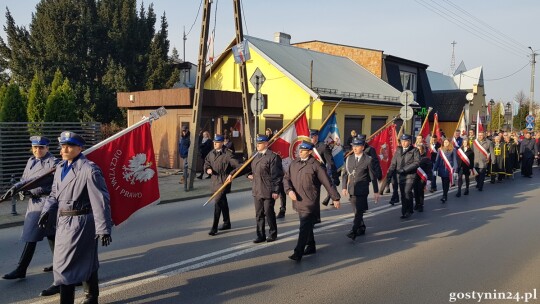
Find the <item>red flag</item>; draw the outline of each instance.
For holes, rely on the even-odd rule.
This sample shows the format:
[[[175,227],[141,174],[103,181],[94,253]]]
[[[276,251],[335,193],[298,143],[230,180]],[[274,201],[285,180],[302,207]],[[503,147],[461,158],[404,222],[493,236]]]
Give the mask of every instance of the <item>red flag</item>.
[[[438,115],[436,112],[434,115],[434,128],[433,130],[435,135],[437,135],[437,141],[441,143],[442,145],[442,136],[441,131],[439,125],[438,119]]]
[[[392,159],[394,153],[397,147],[397,143],[396,132],[395,124],[391,124],[368,142],[369,145],[374,148],[378,155],[381,168],[383,175],[382,179],[385,179],[386,175]]]
[[[307,121],[305,113],[303,113],[297,121],[290,127],[285,131],[282,134],[272,145],[272,151],[276,152],[282,158],[283,168],[288,169],[289,164],[298,157],[298,148],[299,144],[303,141],[307,141],[311,142],[310,136],[310,132]]]
[[[113,223],[117,226],[124,221],[132,214],[139,209],[158,201],[160,197],[159,191],[157,171],[150,128],[150,122],[143,124],[111,141],[93,151],[86,154],[86,157],[94,162],[102,169],[110,196],[111,211]]]
[[[479,113],[479,110],[477,113],[477,123],[476,134],[477,136],[479,132],[484,132],[484,130],[481,120]]]

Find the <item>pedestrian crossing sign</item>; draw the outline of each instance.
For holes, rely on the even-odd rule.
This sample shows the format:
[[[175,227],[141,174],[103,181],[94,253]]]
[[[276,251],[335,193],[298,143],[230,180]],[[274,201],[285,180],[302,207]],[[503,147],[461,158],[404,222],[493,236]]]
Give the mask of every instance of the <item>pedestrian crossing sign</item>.
[[[535,123],[531,122],[526,124],[526,128],[530,131],[532,131],[533,128],[534,130],[534,124]]]

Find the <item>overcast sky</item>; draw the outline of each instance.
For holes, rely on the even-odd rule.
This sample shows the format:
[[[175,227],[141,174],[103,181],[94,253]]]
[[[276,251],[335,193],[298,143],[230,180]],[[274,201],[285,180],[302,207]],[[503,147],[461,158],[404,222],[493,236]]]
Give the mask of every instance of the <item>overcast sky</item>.
[[[274,32],[282,31],[290,34],[293,42],[316,40],[381,50],[388,54],[427,64],[429,70],[449,74],[452,52],[452,41],[456,41],[455,50],[455,60],[456,68],[463,59],[468,69],[483,66],[487,99],[510,101],[521,90],[529,97],[531,78],[530,53],[529,46],[540,53],[540,0],[489,1],[477,0],[335,0],[331,1],[313,0],[244,0],[242,4],[245,23],[244,34],[272,41]],[[182,37],[184,26],[188,32],[185,59],[196,64],[201,23],[201,15],[196,19],[201,0],[153,0],[158,22],[155,28],[159,28],[159,18],[164,12],[168,18],[171,47],[176,47],[182,59],[183,49]],[[214,29],[215,17],[215,54],[219,54],[234,37],[234,24],[233,5],[231,0],[213,0],[210,30]],[[5,26],[5,13],[8,6],[18,25],[27,26],[35,9],[36,0],[0,0],[0,25]],[[144,1],[146,7],[152,1]],[[0,34],[5,38],[3,29]],[[538,91],[536,99],[540,98]]]

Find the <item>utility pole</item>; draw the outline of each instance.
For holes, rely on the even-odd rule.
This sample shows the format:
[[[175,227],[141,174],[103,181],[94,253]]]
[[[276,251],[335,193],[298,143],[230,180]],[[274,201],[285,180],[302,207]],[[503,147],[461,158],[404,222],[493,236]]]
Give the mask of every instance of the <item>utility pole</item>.
[[[185,179],[188,191],[193,189],[193,184],[198,157],[198,135],[200,131],[201,113],[202,109],[204,85],[206,66],[207,44],[208,38],[209,24],[211,5],[211,0],[205,0],[202,17],[202,23],[199,50],[197,75],[195,85],[192,114],[192,119],[189,127],[191,135],[190,137],[191,143],[189,148],[187,161],[189,165],[189,178]]]
[[[252,127],[252,121],[250,115],[251,111],[250,104],[248,97],[249,90],[248,83],[247,71],[246,66],[247,62],[244,62],[240,64],[239,63],[240,81],[242,96],[243,117],[244,123],[244,136],[248,155],[252,155],[254,150],[253,148],[254,144],[253,137],[251,133]],[[236,43],[238,44],[243,41],[243,31],[241,13],[241,5],[240,0],[234,0],[234,11],[236,34]],[[259,130],[254,130],[255,134]]]
[[[529,114],[529,115],[533,115],[534,92],[534,88],[535,70],[535,56],[537,55],[533,49],[530,46],[528,47],[531,51],[531,78],[530,95]]]

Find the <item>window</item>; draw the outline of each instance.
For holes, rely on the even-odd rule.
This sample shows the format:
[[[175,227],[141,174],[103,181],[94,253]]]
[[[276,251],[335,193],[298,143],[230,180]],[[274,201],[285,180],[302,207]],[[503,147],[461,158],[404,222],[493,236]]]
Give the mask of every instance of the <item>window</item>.
[[[372,116],[371,121],[371,134],[375,133],[378,130],[385,125],[388,118],[387,116]]]
[[[404,90],[410,90],[415,93],[417,88],[416,83],[416,74],[410,72],[400,71],[400,76],[403,89]]]
[[[354,130],[357,134],[357,135],[362,134],[362,125],[364,117],[363,115],[345,115],[344,120],[344,131],[342,139],[342,142],[344,142],[345,148],[346,150],[350,149],[350,142],[352,141],[351,132],[352,131]]]

